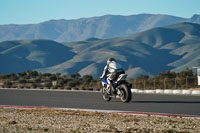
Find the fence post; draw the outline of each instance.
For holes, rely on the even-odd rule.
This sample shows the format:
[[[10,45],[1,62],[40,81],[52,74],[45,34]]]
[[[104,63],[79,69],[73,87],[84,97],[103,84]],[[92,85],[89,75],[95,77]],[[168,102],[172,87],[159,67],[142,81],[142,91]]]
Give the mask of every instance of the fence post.
[[[134,86],[136,89],[136,78],[134,81]]]
[[[198,79],[196,77],[194,80],[194,88],[196,88],[197,87],[198,89]]]
[[[186,90],[188,87],[188,76],[186,76]]]
[[[176,79],[175,77],[175,90],[177,88]]]
[[[146,80],[144,80],[144,88],[145,90],[145,86]]]
[[[154,90],[155,88],[155,82],[156,80],[154,78]]]
[[[164,89],[166,89],[166,77],[164,80]]]

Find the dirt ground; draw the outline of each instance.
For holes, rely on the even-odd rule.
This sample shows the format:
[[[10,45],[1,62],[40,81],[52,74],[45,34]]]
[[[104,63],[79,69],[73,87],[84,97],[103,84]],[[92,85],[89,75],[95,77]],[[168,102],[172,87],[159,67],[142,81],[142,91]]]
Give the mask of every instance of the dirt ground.
[[[29,109],[0,108],[0,133],[25,133],[29,132],[38,133],[42,132],[59,133],[94,133],[98,132],[102,133],[106,132],[125,133],[191,133],[200,133],[200,117],[186,118],[171,116],[170,117],[164,116],[137,115],[128,114],[120,113],[104,113],[96,112],[74,111],[70,111],[51,109],[47,108]]]

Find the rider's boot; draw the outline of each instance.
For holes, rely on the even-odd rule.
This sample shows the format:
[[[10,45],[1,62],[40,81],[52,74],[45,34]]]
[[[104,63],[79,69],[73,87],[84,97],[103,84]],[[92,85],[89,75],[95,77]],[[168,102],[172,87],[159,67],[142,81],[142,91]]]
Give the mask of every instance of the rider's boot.
[[[110,83],[111,93],[112,95],[116,95],[117,93],[117,92],[112,83],[112,80]]]

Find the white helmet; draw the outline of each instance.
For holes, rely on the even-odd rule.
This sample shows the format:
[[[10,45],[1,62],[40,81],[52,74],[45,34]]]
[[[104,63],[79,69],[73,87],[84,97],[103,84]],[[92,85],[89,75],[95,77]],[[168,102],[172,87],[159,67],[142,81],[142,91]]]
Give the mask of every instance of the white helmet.
[[[113,58],[109,58],[107,61],[107,65],[111,63],[113,61],[117,61]]]

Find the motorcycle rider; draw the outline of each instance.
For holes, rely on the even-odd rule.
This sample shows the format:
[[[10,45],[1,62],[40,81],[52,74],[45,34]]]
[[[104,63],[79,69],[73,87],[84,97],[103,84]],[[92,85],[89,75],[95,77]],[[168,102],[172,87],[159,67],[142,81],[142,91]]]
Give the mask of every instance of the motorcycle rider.
[[[117,61],[113,58],[109,58],[107,61],[107,64],[104,68],[104,70],[101,77],[99,78],[103,79],[101,78],[109,79],[107,80],[109,84],[111,89],[111,93],[114,94],[116,94],[117,93],[115,88],[114,86],[114,82],[118,76],[118,75],[123,73],[123,74],[125,73],[120,64],[116,62]]]

